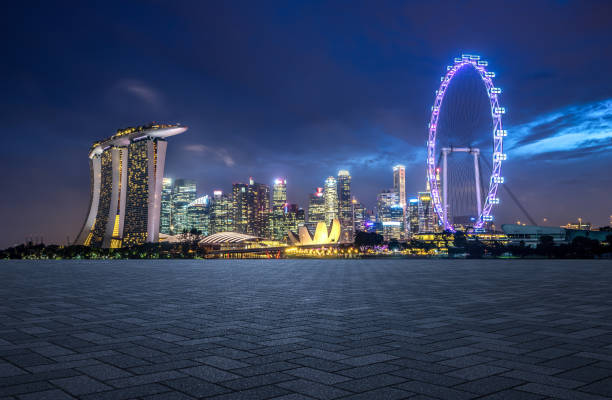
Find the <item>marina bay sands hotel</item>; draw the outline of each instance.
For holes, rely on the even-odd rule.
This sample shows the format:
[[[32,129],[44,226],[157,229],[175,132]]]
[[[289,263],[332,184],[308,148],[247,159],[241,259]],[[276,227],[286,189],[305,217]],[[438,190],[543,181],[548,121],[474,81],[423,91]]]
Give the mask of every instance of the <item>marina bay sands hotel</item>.
[[[167,143],[166,138],[185,132],[188,128],[178,125],[151,124],[146,126],[132,127],[120,130],[114,135],[100,142],[94,143],[89,153],[91,189],[89,210],[83,226],[74,244],[106,248],[130,247],[148,242],[159,242],[159,231],[161,192]]]

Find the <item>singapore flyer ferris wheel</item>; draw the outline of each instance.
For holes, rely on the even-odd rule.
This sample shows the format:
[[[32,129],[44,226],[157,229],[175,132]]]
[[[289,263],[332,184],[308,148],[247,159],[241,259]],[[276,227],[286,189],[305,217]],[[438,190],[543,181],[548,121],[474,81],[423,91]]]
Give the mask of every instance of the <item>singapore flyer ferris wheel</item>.
[[[454,64],[447,67],[447,72],[442,78],[432,107],[427,146],[427,179],[432,198],[433,206],[440,227],[445,230],[454,231],[458,229],[469,230],[480,230],[493,221],[493,207],[499,203],[498,188],[504,181],[501,172],[502,161],[506,160],[506,155],[503,151],[503,139],[508,135],[502,124],[502,117],[505,113],[505,108],[499,105],[500,88],[494,86],[493,80],[495,73],[487,70],[488,63],[476,55],[465,54],[454,59]]]

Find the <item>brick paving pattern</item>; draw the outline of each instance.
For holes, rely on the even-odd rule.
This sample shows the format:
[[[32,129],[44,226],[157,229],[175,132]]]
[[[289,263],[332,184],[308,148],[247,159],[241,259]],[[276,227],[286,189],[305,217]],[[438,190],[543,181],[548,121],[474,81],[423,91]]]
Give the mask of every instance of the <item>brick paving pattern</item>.
[[[167,400],[208,398],[221,400],[256,399],[436,399],[451,400],[474,399],[547,399],[588,400],[612,398],[612,261],[535,261],[397,260],[316,260],[98,261],[0,262],[0,399],[30,400],[51,399],[120,400],[124,399]]]

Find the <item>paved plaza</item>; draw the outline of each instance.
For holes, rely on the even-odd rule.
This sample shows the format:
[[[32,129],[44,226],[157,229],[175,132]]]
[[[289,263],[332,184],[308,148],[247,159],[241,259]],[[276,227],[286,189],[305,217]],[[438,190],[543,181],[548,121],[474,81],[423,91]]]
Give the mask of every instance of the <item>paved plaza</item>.
[[[552,399],[583,400],[612,398],[612,261],[548,260],[521,261],[421,260],[201,260],[137,261],[0,261],[0,399],[170,400],[208,398],[217,399],[456,399]]]

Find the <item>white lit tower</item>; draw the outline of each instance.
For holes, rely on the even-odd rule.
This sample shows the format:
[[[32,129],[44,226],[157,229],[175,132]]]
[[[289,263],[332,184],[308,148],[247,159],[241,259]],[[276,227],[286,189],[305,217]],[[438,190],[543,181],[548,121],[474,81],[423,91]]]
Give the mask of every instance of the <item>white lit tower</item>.
[[[323,196],[324,196],[325,212],[325,221],[328,226],[331,226],[332,220],[338,218],[338,204],[337,181],[333,176],[329,176],[325,181]]]

